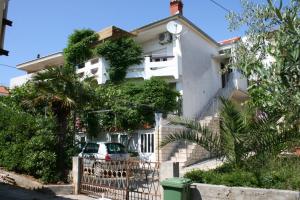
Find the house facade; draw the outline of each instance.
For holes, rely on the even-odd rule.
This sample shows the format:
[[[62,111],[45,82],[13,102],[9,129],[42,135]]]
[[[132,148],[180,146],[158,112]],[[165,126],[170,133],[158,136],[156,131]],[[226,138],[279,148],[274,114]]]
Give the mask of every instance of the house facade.
[[[221,42],[217,42],[186,18],[183,15],[183,4],[181,0],[170,0],[170,7],[171,16],[136,29],[132,31],[125,31],[113,26],[105,29],[99,32],[100,40],[107,39],[117,34],[133,35],[136,42],[142,46],[144,54],[144,61],[139,65],[129,67],[126,78],[129,79],[146,80],[152,77],[158,77],[165,80],[182,95],[182,112],[184,117],[191,118],[195,118],[206,124],[213,124],[215,118],[218,112],[219,104],[218,100],[220,96],[231,98],[239,102],[244,101],[247,96],[247,81],[237,69],[221,75],[221,70],[225,67],[234,51],[234,45],[240,38],[235,38]],[[170,160],[179,146],[166,149],[163,154],[158,148],[159,136],[163,137],[164,126],[163,123],[155,129],[146,131],[140,131],[133,139],[132,144],[141,153],[150,160]],[[23,76],[12,78],[10,84],[11,88],[24,84],[37,72],[47,68],[49,66],[58,66],[64,63],[63,52],[56,53],[17,65],[18,68],[27,72],[27,74]],[[109,79],[107,71],[109,64],[104,58],[99,57],[89,60],[83,65],[78,67],[77,72],[81,78],[94,76],[100,84],[104,84]],[[178,34],[172,34],[167,29],[168,22],[174,22],[182,27],[182,31]],[[112,136],[108,140],[117,140],[112,137],[117,137],[119,142],[122,134],[118,134],[118,136]]]

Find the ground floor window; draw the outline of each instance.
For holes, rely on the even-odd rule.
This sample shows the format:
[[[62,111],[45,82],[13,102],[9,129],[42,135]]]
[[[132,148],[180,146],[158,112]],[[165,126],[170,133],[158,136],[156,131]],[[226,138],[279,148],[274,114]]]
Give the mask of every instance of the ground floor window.
[[[119,142],[118,137],[120,135],[116,134],[112,134],[111,137],[111,142]]]
[[[120,135],[120,143],[121,143],[126,146],[128,143],[128,135]]]
[[[145,134],[141,134],[141,152],[144,153],[154,153],[154,134],[152,133],[147,133]]]

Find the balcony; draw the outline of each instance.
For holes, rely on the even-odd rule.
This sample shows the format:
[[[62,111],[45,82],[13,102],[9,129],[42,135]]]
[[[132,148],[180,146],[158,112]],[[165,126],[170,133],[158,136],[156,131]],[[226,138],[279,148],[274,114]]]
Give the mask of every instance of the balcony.
[[[149,79],[152,77],[166,77],[175,79],[179,79],[181,74],[179,69],[178,58],[173,56],[154,57],[146,56],[143,62],[140,65],[130,66],[127,72],[126,78],[131,79],[136,79],[140,78],[145,79]],[[77,67],[77,72],[79,76],[82,80],[87,77],[95,77],[99,84],[104,84],[109,79],[107,70],[109,67],[109,63],[103,58],[95,58],[88,61],[83,65]],[[31,79],[34,73],[21,76],[10,79],[10,87],[13,88],[24,84]]]
[[[179,79],[180,74],[179,69],[178,61],[176,57],[172,56],[156,57],[154,57],[146,56],[143,63],[139,65],[130,67],[127,74],[126,78],[138,78],[149,79],[152,77],[171,77],[175,79]]]
[[[32,78],[34,74],[28,74],[20,76],[19,76],[11,79],[10,82],[10,88],[14,88],[22,85],[28,82]]]

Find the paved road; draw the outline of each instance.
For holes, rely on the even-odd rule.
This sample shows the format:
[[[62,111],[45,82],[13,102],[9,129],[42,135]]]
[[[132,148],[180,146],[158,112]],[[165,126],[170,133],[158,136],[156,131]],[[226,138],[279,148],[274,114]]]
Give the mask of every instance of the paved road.
[[[93,198],[82,195],[71,195],[61,196],[57,196],[46,194],[44,194],[39,192],[28,190],[14,186],[7,185],[3,184],[0,183],[0,199],[3,200],[96,200]]]

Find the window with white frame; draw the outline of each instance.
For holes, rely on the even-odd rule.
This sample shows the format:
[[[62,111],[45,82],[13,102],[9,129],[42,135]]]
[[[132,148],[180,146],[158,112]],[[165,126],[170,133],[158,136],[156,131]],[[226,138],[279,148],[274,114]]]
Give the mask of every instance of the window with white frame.
[[[141,152],[144,153],[154,153],[154,134],[152,133],[148,133],[144,134],[141,134],[141,143],[140,148],[141,146]]]

